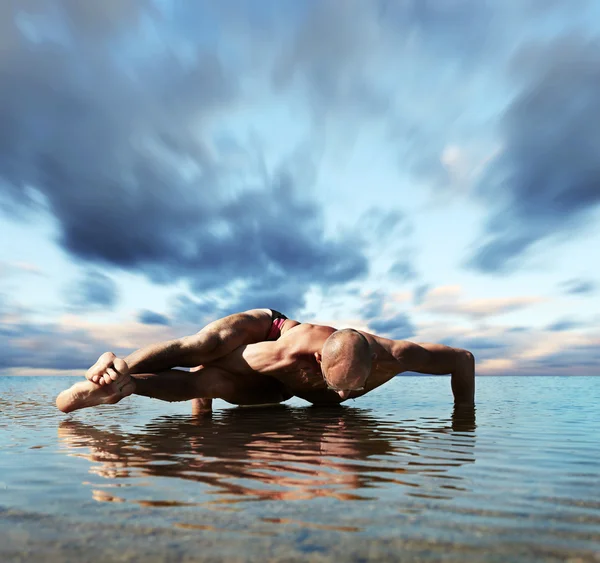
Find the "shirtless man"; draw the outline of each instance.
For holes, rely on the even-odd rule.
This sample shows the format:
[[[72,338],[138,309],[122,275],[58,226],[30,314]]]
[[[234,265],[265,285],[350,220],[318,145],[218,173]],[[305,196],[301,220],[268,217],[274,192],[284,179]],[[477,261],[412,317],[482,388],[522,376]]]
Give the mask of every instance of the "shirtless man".
[[[449,374],[456,404],[474,404],[474,358],[470,352],[437,344],[418,344],[400,340],[396,341],[352,329],[337,330],[331,327],[296,322],[288,319],[280,320],[273,340],[261,339],[258,330],[248,335],[236,332],[236,322],[241,326],[250,322],[234,314],[235,319],[217,321],[222,330],[218,338],[205,329],[196,335],[144,348],[121,360],[110,353],[103,354],[87,375],[90,381],[78,383],[58,396],[57,407],[66,412],[103,403],[114,403],[133,393],[169,401],[181,401],[202,397],[200,408],[209,408],[210,399],[219,398],[231,403],[243,405],[281,402],[295,395],[315,404],[338,404],[349,398],[357,398],[387,382],[397,374],[406,371],[438,375]],[[241,314],[246,315],[275,324],[277,314],[265,309]],[[171,369],[176,366],[193,368],[193,372]]]

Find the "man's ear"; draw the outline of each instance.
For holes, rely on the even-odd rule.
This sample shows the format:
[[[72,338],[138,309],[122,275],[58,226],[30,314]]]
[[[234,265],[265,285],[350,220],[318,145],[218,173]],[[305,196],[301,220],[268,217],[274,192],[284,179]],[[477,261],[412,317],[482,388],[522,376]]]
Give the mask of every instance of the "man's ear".
[[[372,359],[372,363],[374,363],[377,359],[377,353],[373,352],[371,357]]]
[[[322,356],[320,352],[315,352],[314,356],[318,364],[321,364],[322,362]]]

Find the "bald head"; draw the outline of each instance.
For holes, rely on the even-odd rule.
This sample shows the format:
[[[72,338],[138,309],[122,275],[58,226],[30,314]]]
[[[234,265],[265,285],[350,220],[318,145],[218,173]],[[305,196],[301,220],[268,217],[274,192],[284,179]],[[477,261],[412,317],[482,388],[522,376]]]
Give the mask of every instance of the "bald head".
[[[368,340],[358,331],[351,329],[343,329],[332,333],[323,345],[321,356],[321,367],[326,381],[331,387],[341,390],[351,390],[363,387],[371,370],[372,358],[372,352]]]

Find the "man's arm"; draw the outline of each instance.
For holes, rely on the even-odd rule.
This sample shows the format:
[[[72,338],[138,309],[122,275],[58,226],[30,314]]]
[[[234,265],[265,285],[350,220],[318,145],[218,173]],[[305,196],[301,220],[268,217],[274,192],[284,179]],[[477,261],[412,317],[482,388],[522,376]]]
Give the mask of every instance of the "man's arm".
[[[394,355],[402,365],[405,371],[436,375],[451,374],[451,386],[456,404],[474,404],[475,388],[475,362],[473,354],[467,350],[449,347],[444,345],[427,343],[417,344],[401,340],[395,348]]]

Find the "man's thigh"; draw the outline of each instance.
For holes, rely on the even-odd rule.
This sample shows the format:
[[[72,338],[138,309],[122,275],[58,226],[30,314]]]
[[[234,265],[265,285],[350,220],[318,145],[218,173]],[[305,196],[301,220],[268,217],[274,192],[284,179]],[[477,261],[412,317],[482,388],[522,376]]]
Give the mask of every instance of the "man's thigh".
[[[202,354],[204,363],[217,359],[229,353],[240,346],[265,341],[269,334],[272,324],[271,309],[254,309],[230,315],[209,323],[194,336],[187,338],[196,341],[205,347]]]
[[[199,379],[199,397],[219,398],[235,405],[247,405],[282,402],[287,400],[293,396],[283,384],[274,378],[257,374],[239,375],[232,374],[223,369],[212,366],[195,370],[195,374]]]

